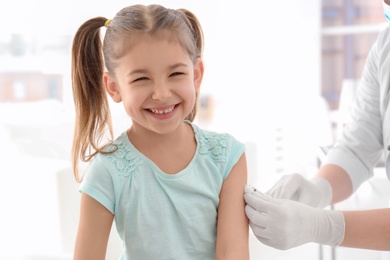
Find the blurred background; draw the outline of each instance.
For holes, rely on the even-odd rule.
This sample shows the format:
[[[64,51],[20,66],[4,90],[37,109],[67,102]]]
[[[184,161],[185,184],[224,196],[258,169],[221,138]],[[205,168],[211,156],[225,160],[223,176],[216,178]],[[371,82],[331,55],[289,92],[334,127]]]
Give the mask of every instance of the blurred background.
[[[205,75],[201,90],[199,114],[195,123],[207,129],[230,133],[246,144],[249,172],[249,183],[264,192],[285,174],[296,172],[309,178],[315,174],[327,148],[331,146],[348,118],[348,112],[357,89],[367,54],[379,32],[387,26],[381,0],[355,0],[221,1],[161,0],[157,3],[173,8],[187,8],[198,16],[205,32]],[[95,16],[114,17],[115,13],[125,6],[138,3],[148,4],[157,2],[144,0],[134,1],[69,0],[65,1],[31,0],[2,1],[0,35],[0,201],[3,210],[0,216],[0,260],[52,260],[71,259],[78,219],[78,185],[73,178],[70,161],[70,153],[74,123],[74,113],[70,75],[71,46],[74,33],[83,22]],[[311,259],[381,259],[381,253],[376,251],[322,246],[309,244],[287,251],[279,251],[258,243],[251,233],[251,259]],[[387,206],[390,190],[382,166],[378,165],[374,178],[363,186],[348,200],[333,207],[341,209],[360,209]],[[111,103],[116,136],[130,126],[130,121],[120,105]],[[106,259],[119,259],[120,247],[114,226]]]

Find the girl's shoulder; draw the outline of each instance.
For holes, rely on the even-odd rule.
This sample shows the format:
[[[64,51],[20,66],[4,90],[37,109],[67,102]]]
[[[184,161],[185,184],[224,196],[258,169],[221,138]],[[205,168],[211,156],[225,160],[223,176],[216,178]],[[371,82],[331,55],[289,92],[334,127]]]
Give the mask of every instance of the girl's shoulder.
[[[110,169],[117,172],[118,175],[125,177],[129,175],[133,172],[142,164],[142,160],[138,155],[134,148],[130,143],[127,138],[126,131],[119,136],[112,142],[107,145],[103,150],[103,152],[97,155],[101,161],[104,161],[104,163],[108,164]]]
[[[225,132],[217,132],[203,129],[196,125],[192,124],[195,134],[195,136],[199,146],[199,151],[200,155],[205,155],[211,158],[215,161],[222,161],[222,162],[226,161],[229,156],[229,153],[235,150],[240,147],[244,147],[244,144],[238,140],[230,134]]]

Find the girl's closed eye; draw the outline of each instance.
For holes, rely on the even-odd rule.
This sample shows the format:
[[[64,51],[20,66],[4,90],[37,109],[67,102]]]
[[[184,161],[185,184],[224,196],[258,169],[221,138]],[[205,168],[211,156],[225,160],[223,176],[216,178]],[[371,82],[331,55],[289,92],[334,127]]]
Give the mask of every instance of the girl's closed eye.
[[[170,77],[181,76],[179,75],[184,75],[184,73],[182,72],[172,72],[174,73],[170,74]]]
[[[131,82],[134,82],[148,80],[148,78],[146,77],[138,77],[140,78],[136,78],[136,79]]]

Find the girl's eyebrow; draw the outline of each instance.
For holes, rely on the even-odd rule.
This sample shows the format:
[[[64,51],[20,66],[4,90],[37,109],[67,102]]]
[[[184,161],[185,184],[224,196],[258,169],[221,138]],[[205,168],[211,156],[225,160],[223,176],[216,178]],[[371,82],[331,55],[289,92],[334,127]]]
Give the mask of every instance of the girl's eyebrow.
[[[128,77],[131,76],[135,74],[144,74],[148,72],[148,70],[146,69],[137,69],[130,71],[127,75]],[[184,63],[175,63],[177,64],[170,65],[168,68],[168,70],[172,70],[177,68],[180,67],[188,67],[188,65]]]
[[[175,64],[174,64],[170,66],[169,67],[170,71],[172,69],[175,69],[179,67],[188,67],[188,65],[184,63],[177,63]]]
[[[131,71],[126,75],[129,76],[130,76],[134,74],[144,74],[148,72],[148,70],[146,69],[138,69]]]

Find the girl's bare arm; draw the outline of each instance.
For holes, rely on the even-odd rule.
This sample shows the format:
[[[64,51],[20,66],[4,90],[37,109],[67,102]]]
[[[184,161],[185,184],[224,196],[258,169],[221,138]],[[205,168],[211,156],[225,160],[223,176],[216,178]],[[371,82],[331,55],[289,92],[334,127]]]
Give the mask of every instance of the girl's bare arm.
[[[73,260],[105,260],[107,245],[114,216],[110,211],[97,201],[85,193],[82,193],[81,198],[80,217]]]
[[[248,220],[245,213],[245,202],[243,196],[245,186],[247,182],[247,167],[245,154],[243,154],[237,163],[232,169],[229,175],[224,182],[221,190],[218,211],[217,241],[216,252],[216,259],[231,260],[245,260],[249,259],[249,227]]]

